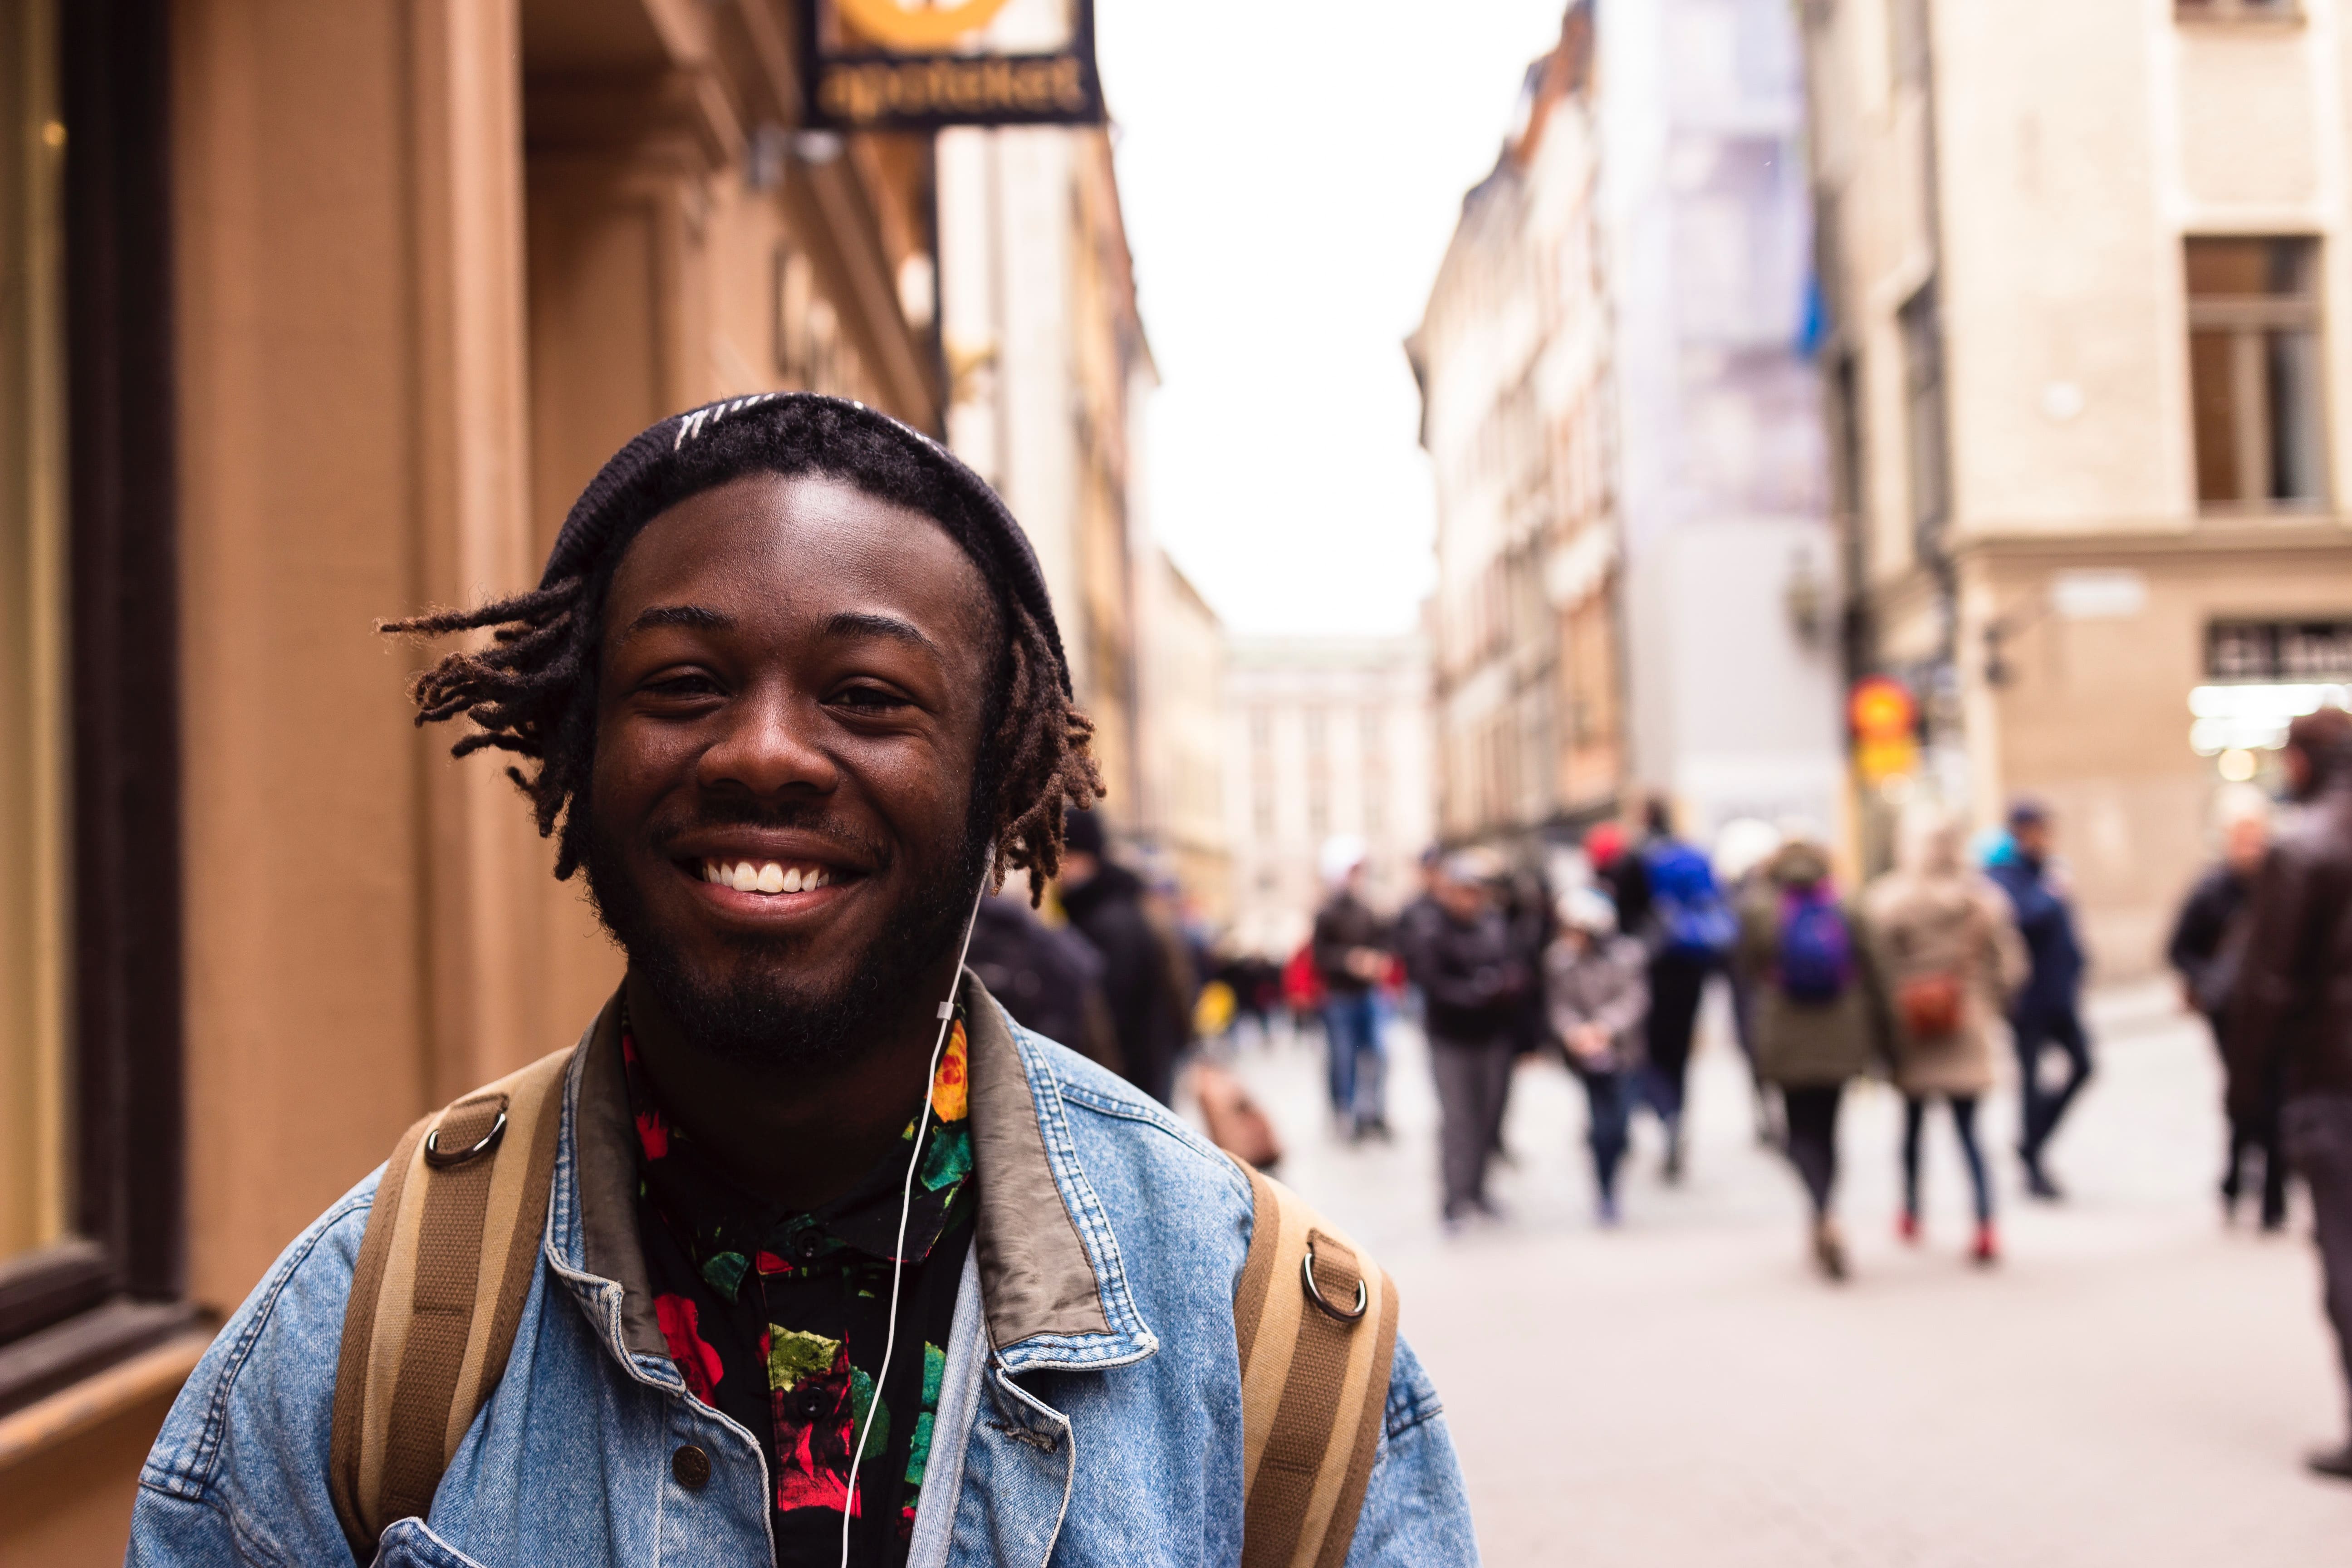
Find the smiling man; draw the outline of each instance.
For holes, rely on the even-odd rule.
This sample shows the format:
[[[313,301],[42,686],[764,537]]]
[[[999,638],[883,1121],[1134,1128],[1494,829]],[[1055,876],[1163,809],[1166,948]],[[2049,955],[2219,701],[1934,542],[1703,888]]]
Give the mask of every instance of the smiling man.
[[[142,1477],[132,1563],[1454,1563],[1474,1560],[1466,1507],[1433,1390],[1394,1330],[1394,1289],[1346,1239],[1115,1077],[1015,1025],[961,964],[975,900],[1009,868],[1053,877],[1066,815],[1099,791],[1045,590],[1029,545],[989,487],[934,443],[860,405],[795,394],[723,403],[656,425],[613,458],[571,511],[538,589],[481,609],[394,624],[395,632],[492,634],[419,678],[419,721],[468,721],[456,752],[510,751],[562,877],[579,870],[628,961],[625,983],[577,1045],[420,1121],[388,1161],[299,1237],[227,1325],[180,1397]]]

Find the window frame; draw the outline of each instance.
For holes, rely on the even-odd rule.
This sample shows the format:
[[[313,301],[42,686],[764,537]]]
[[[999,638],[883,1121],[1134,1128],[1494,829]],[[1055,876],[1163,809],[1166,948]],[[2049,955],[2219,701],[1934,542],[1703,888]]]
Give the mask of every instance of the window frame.
[[[2174,15],[2178,22],[2235,25],[2300,25],[2307,19],[2302,0],[2174,0]]]
[[[2190,453],[2193,501],[2198,516],[2219,519],[2326,514],[2334,505],[2334,476],[2327,439],[2329,389],[2326,362],[2322,237],[2297,233],[2194,233],[2182,235],[2179,251],[2184,319],[2189,350]],[[2280,423],[2269,395],[2263,350],[2266,334],[2291,331],[2309,334],[2315,361],[2314,407],[2306,412],[2315,429],[2314,492],[2306,497],[2270,497]],[[2190,249],[2201,241],[2293,245],[2303,248],[2305,289],[2297,294],[2199,295],[2191,290],[2189,276]],[[2208,499],[2199,464],[2195,342],[2204,333],[2228,333],[2235,467],[2240,495]]]
[[[69,1072],[73,1238],[0,1263],[0,1415],[25,1406],[187,1327],[197,1315],[184,1295],[182,924],[174,373],[172,310],[168,0],[74,0],[58,5],[59,91],[68,137],[65,184],[68,736],[73,902],[68,988],[73,1010]]]

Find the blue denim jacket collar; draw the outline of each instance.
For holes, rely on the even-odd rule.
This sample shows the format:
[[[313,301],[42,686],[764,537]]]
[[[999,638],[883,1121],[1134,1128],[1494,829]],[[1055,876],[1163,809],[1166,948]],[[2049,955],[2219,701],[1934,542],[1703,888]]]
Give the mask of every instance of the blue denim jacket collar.
[[[1135,1363],[1157,1352],[1160,1342],[1138,1310],[1108,1214],[1078,1159],[1046,1053],[1017,1029],[979,980],[967,972],[962,982],[971,1075],[971,1120],[980,1196],[972,1256],[992,1361],[1005,1377],[1038,1369],[1106,1369]],[[586,1032],[570,1067],[544,1249],[550,1270],[586,1313],[606,1351],[636,1378],[670,1390],[684,1387],[659,1331],[636,1230],[631,1128],[620,1068],[618,994]]]

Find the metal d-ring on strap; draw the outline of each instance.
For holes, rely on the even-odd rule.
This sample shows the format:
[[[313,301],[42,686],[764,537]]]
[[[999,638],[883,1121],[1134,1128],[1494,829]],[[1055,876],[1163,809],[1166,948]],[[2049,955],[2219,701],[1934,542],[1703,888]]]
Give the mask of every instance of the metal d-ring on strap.
[[[500,1141],[508,1124],[507,1112],[501,1108],[491,1126],[478,1142],[464,1151],[446,1152],[439,1148],[437,1141],[440,1129],[437,1125],[427,1133],[423,1146],[425,1163],[436,1168],[446,1168],[465,1163],[491,1151]]]
[[[1331,1318],[1341,1322],[1352,1324],[1364,1317],[1369,1307],[1369,1295],[1366,1282],[1360,1276],[1357,1281],[1356,1300],[1353,1310],[1344,1310],[1332,1305],[1321,1293],[1315,1275],[1313,1242],[1310,1237],[1302,1262],[1302,1279],[1306,1293],[1317,1307]]]

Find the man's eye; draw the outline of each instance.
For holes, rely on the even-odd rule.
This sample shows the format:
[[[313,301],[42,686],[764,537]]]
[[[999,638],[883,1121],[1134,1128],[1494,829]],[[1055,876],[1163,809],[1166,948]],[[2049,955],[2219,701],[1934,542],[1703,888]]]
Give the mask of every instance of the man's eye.
[[[907,706],[907,700],[898,693],[876,686],[859,685],[840,689],[833,700],[835,704],[866,711],[880,711],[895,710]]]
[[[717,683],[707,675],[697,672],[688,672],[662,678],[647,683],[642,689],[651,695],[673,698],[690,698],[716,694],[719,690]]]

